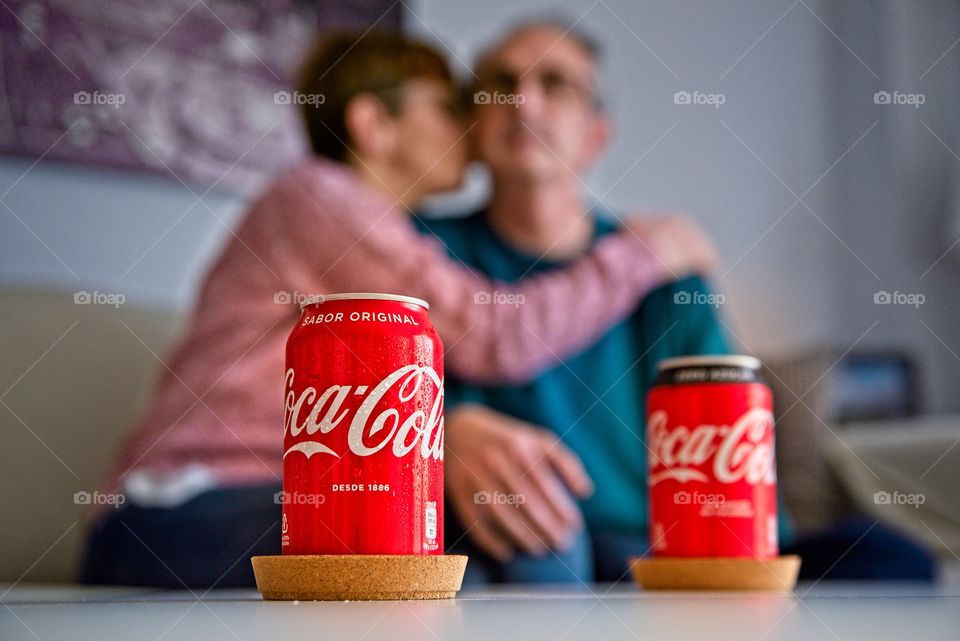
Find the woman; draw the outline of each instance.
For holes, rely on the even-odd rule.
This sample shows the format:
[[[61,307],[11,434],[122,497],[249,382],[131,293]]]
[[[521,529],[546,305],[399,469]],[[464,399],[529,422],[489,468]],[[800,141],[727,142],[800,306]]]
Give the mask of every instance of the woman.
[[[247,556],[279,552],[278,509],[271,496],[279,489],[284,342],[298,315],[297,296],[359,290],[401,293],[429,300],[431,317],[447,347],[446,368],[472,381],[521,381],[584,346],[632,310],[645,293],[665,280],[709,266],[711,253],[698,230],[673,222],[618,233],[566,270],[533,278],[516,287],[490,282],[448,258],[438,243],[417,234],[406,213],[427,195],[459,186],[467,158],[463,127],[456,117],[455,87],[445,62],[433,49],[399,35],[371,32],[361,36],[340,34],[324,38],[306,64],[299,90],[313,156],[277,181],[253,206],[207,277],[185,337],[168,360],[148,413],[125,443],[104,492],[124,492],[128,501],[122,510],[96,515],[82,574],[84,582],[200,587],[253,585]],[[475,304],[477,294],[495,291],[522,296],[523,306]]]

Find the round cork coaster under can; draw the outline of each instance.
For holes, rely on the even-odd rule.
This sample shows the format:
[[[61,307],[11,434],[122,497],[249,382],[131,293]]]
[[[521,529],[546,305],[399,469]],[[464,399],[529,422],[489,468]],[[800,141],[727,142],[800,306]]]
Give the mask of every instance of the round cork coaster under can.
[[[258,589],[265,600],[404,600],[451,599],[460,590],[468,557],[460,555],[273,555],[269,556],[256,556],[251,559]]]
[[[667,557],[639,558],[630,558],[630,567],[634,580],[643,588],[649,590],[692,590],[791,591],[795,587],[801,562],[798,555],[787,555],[768,559],[736,558]]]

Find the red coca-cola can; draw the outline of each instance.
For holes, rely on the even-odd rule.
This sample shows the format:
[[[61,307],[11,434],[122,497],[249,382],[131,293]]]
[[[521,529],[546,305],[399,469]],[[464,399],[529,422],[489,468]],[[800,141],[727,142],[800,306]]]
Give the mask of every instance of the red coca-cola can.
[[[415,298],[387,294],[359,293],[318,296],[303,303],[300,319],[288,338],[286,349],[284,444],[283,448],[282,553],[289,555],[322,554],[369,554],[418,555],[443,553],[443,346],[428,316],[428,303]]]
[[[650,538],[653,555],[667,557],[737,557],[768,558],[778,556],[777,502],[772,394],[760,375],[760,361],[751,356],[694,356],[668,359],[658,363],[658,377],[647,398],[647,429]]]

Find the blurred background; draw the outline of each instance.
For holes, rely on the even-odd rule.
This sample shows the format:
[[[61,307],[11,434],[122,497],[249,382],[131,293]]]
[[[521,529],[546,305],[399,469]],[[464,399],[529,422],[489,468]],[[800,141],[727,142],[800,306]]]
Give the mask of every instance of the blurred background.
[[[743,351],[763,357],[777,395],[781,478],[801,530],[850,513],[865,513],[907,529],[948,559],[960,560],[960,506],[954,489],[960,484],[960,127],[960,6],[953,2],[745,1],[723,3],[609,0],[571,2],[434,0],[362,1],[103,0],[7,2],[0,5],[0,465],[3,481],[0,580],[61,580],[71,578],[80,540],[84,493],[95,490],[117,439],[135,418],[209,266],[258,189],[306,153],[295,106],[289,103],[290,80],[317,27],[398,28],[439,45],[465,80],[479,48],[518,20],[541,16],[561,19],[594,37],[602,45],[604,97],[618,127],[611,150],[586,181],[584,196],[629,211],[687,209],[713,234],[725,264],[718,288],[724,314]],[[438,216],[483,200],[486,181],[478,168],[465,190],[430,206]]]

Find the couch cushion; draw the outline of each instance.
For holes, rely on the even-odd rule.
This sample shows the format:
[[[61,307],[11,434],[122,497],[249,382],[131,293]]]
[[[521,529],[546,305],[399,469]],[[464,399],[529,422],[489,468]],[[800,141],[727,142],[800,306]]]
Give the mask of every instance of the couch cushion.
[[[795,529],[801,534],[815,531],[830,525],[849,509],[849,503],[839,482],[827,463],[823,448],[823,441],[836,438],[831,432],[827,392],[830,380],[829,371],[836,357],[831,349],[814,349],[794,354],[764,359],[764,377],[774,393],[774,402],[776,450],[779,487],[792,518]]]
[[[86,524],[80,520],[86,506],[75,503],[75,492],[95,492],[113,458],[119,438],[129,429],[148,398],[154,377],[162,366],[153,353],[164,359],[182,322],[181,315],[168,310],[154,310],[103,301],[75,302],[75,292],[2,289],[0,293],[0,420],[0,469],[4,469],[4,501],[0,502],[0,521],[5,524],[4,545],[0,547],[0,581],[17,579],[36,563],[24,580],[70,580],[74,575]]]

